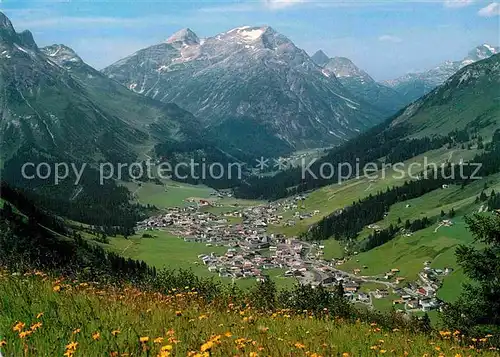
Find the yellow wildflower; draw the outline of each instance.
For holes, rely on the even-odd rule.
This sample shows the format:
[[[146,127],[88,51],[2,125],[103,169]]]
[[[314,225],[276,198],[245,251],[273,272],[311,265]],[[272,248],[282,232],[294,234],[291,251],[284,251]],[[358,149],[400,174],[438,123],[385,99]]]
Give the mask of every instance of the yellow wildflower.
[[[16,332],[21,332],[22,330],[25,326],[25,324],[21,322],[17,322],[15,326],[13,327],[13,331]]]
[[[74,342],[74,341],[72,342],[67,345],[66,344],[66,349],[69,350],[76,350],[77,346],[78,346],[78,342]]]
[[[38,329],[42,326],[42,323],[40,322],[38,322],[34,324],[29,328],[33,331],[36,331]]]
[[[26,331],[21,332],[20,331],[19,336],[21,339],[26,337],[32,334],[32,331],[28,330]]]
[[[213,347],[214,343],[212,341],[208,341],[202,345],[200,349],[202,351],[200,352],[205,352],[211,350]]]

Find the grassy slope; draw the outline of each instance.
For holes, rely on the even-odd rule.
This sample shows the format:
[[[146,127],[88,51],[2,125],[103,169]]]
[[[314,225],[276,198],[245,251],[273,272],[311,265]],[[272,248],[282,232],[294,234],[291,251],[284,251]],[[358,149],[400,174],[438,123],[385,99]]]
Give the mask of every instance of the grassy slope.
[[[382,274],[393,268],[401,269],[398,276],[405,277],[407,281],[415,280],[422,269],[424,261],[431,261],[431,267],[439,269],[450,267],[454,269],[452,273],[444,278],[442,287],[438,292],[438,297],[446,301],[454,301],[460,294],[466,278],[462,270],[456,263],[455,252],[456,247],[461,244],[474,244],[473,238],[468,230],[464,221],[464,215],[477,211],[481,205],[473,203],[486,182],[490,188],[485,191],[489,194],[491,189],[500,190],[500,175],[495,175],[474,183],[462,189],[458,187],[452,187],[428,194],[418,198],[392,206],[388,216],[383,221],[376,223],[381,227],[386,227],[397,222],[399,217],[404,221],[408,219],[412,220],[423,216],[439,218],[442,209],[447,214],[452,207],[458,213],[452,220],[454,225],[450,227],[440,227],[436,232],[437,224],[415,233],[410,237],[400,236],[381,246],[367,252],[361,253],[339,268],[348,271],[359,268],[366,275],[377,275]],[[390,310],[392,297],[379,300],[374,300],[375,308],[384,311]],[[361,240],[371,232],[366,228],[360,235]],[[376,290],[376,286],[367,288],[367,290]],[[411,204],[407,209],[406,204]],[[361,268],[367,266],[366,270]]]
[[[392,170],[387,170],[384,176],[381,171],[376,174],[379,178],[375,180],[364,178],[350,180],[343,183],[326,186],[310,193],[306,199],[304,211],[308,212],[319,210],[320,214],[308,219],[296,222],[296,225],[292,227],[272,227],[272,231],[282,233],[289,235],[296,235],[307,230],[310,225],[318,221],[323,217],[329,214],[371,194],[375,194],[379,191],[385,190],[389,187],[402,185],[408,177],[401,178],[400,175]],[[447,160],[451,162],[459,162],[462,158],[466,161],[471,159],[477,154],[477,150],[469,150],[455,149],[449,150],[442,148],[437,150],[434,150],[405,161],[405,167],[409,167],[412,163],[423,163],[426,157],[428,163],[435,163],[439,165],[443,163]],[[420,167],[413,167],[411,173],[415,175],[422,171]],[[291,218],[294,212],[286,212],[283,218]]]
[[[167,180],[163,180],[163,186],[150,182],[139,184],[135,182],[122,182],[122,184],[130,190],[134,195],[136,201],[144,205],[148,204],[153,205],[160,209],[175,207],[181,207],[193,204],[186,201],[189,199],[206,199],[217,204],[218,207],[205,208],[205,210],[217,213],[233,211],[239,207],[254,205],[259,205],[263,201],[249,200],[244,200],[226,197],[219,199],[209,194],[215,190],[204,185],[193,185]]]
[[[165,208],[177,206],[184,206],[188,204],[185,200],[189,198],[210,198],[210,193],[214,190],[202,185],[196,186],[169,181],[163,186],[152,183],[141,183],[141,186],[133,182],[127,182],[123,184],[132,192],[135,193],[137,201],[142,204],[150,204],[160,208]]]
[[[500,105],[498,101],[499,69],[500,56],[498,54],[486,59],[472,64],[463,68],[446,82],[412,104],[405,111],[395,122],[405,122],[411,125],[412,137],[419,137],[439,135],[444,135],[456,129],[460,130],[472,124],[479,128],[479,133],[486,138],[490,137],[493,132],[500,127]]]
[[[156,356],[162,347],[174,356],[184,356],[193,351],[192,356],[375,356],[381,353],[398,356],[404,355],[415,356],[438,356],[441,351],[445,356],[461,354],[465,356],[495,356],[492,351],[478,351],[435,336],[415,335],[396,331],[390,332],[362,323],[351,324],[330,319],[318,319],[302,315],[290,316],[287,312],[263,313],[226,305],[223,301],[218,301],[219,306],[206,304],[194,294],[178,291],[171,295],[147,293],[128,288],[123,290],[61,282],[37,277],[14,277],[3,273],[0,279],[0,329],[4,355],[45,356],[60,356],[73,347],[69,344],[74,341],[74,356],[132,355],[137,356]],[[12,328],[20,322],[21,331],[30,331],[34,325],[34,332],[23,338]],[[202,349],[210,349],[205,354],[200,353]],[[61,288],[56,293],[54,287]]]
[[[447,214],[452,207],[457,212],[457,216],[452,219],[454,225],[450,227],[441,227],[436,232],[437,224],[415,233],[410,237],[401,236],[383,245],[367,252],[362,253],[342,267],[347,271],[364,265],[368,266],[365,274],[380,274],[392,268],[400,268],[402,277],[415,278],[422,267],[422,263],[427,260],[433,261],[437,257],[441,258],[435,264],[441,264],[440,269],[444,266],[456,267],[453,252],[457,244],[463,244],[472,243],[473,239],[463,219],[463,215],[471,213],[478,210],[481,205],[473,202],[487,181],[490,188],[485,192],[489,193],[491,189],[500,190],[500,175],[496,175],[487,179],[476,182],[463,189],[454,186],[427,194],[418,198],[400,203],[392,206],[387,217],[383,221],[376,223],[383,228],[396,223],[399,217],[403,222],[407,219],[412,220],[425,216],[439,218],[442,209]],[[366,229],[360,234],[360,240],[369,234],[370,230]],[[444,255],[449,249],[450,253]],[[411,206],[406,208],[407,203]]]
[[[218,277],[218,274],[209,272],[207,268],[198,257],[199,254],[209,254],[213,252],[217,254],[223,254],[227,251],[227,247],[219,247],[213,246],[207,247],[204,243],[186,242],[182,239],[164,231],[147,231],[157,237],[153,238],[141,238],[142,231],[128,239],[120,237],[110,238],[110,249],[123,256],[143,261],[157,268],[184,269],[190,269],[199,276],[212,277],[225,283],[230,283],[231,279],[226,278],[222,279]],[[287,287],[291,287],[294,283],[293,279],[283,277],[284,270],[278,269],[273,269],[265,272],[274,279],[278,287],[282,288]],[[247,288],[255,285],[255,279],[241,279],[236,281],[237,285],[242,288]]]

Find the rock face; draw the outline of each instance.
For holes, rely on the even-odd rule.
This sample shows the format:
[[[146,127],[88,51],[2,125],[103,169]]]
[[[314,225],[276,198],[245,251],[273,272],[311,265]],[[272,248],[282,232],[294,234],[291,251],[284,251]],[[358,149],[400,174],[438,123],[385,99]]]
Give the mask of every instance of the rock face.
[[[322,50],[318,50],[311,58],[318,66],[322,67],[326,65],[329,61],[330,59]]]
[[[345,88],[346,88],[358,99],[367,102],[376,107],[387,116],[393,114],[404,107],[404,100],[398,92],[386,86],[376,82],[370,75],[356,66],[350,59],[343,57],[338,57],[328,58],[321,49],[312,56],[313,60],[326,71],[335,75]]]
[[[222,143],[239,146],[243,150],[265,146],[274,154],[287,152],[300,148],[337,144],[383,120],[384,116],[378,109],[356,98],[343,87],[334,74],[319,68],[304,51],[298,48],[287,38],[268,26],[258,27],[245,26],[233,29],[210,38],[200,39],[189,29],[182,30],[173,35],[165,42],[141,50],[103,70],[105,74],[134,91],[165,102],[173,102],[195,114],[204,124],[207,130],[216,132]]]
[[[156,138],[185,138],[191,134],[189,126],[199,126],[193,116],[174,105],[154,101],[129,91],[83,62],[74,51],[63,45],[54,45],[39,49],[29,31],[16,33],[10,21],[4,14],[0,13],[0,86],[3,90],[0,94],[0,115],[1,151],[2,159],[6,160],[22,147],[26,146],[43,150],[57,154],[69,154],[76,158],[87,159],[104,158],[116,160],[129,160],[137,154],[137,147]]]
[[[399,92],[405,99],[405,103],[409,104],[431,91],[435,88],[443,83],[462,68],[475,62],[481,60],[488,58],[493,55],[499,53],[499,47],[494,47],[487,44],[483,44],[471,50],[465,58],[459,61],[448,61],[432,69],[417,73],[411,73],[396,79],[384,82],[384,84]]]

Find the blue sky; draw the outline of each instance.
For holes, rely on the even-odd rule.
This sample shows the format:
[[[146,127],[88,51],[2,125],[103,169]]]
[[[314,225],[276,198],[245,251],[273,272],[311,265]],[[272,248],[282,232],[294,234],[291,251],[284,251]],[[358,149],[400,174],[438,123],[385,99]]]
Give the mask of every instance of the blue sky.
[[[162,41],[181,28],[189,27],[201,37],[211,36],[235,27],[246,25],[270,25],[288,37],[297,45],[312,55],[318,49],[322,49],[330,56],[343,56],[348,57],[378,80],[395,78],[408,72],[430,68],[448,59],[455,60],[463,58],[471,48],[482,43],[499,45],[500,4],[492,1],[472,0],[397,1],[337,0],[324,1],[301,0],[199,1],[137,0],[0,0],[0,8],[12,21],[18,31],[28,29],[32,31],[39,46],[62,43],[74,48],[86,62],[100,69],[137,50]]]

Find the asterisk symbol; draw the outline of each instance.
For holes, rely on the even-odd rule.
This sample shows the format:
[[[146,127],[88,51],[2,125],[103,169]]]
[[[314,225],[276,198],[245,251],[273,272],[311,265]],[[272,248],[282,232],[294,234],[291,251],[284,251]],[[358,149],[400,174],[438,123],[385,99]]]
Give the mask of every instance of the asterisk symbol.
[[[261,158],[256,160],[257,163],[256,168],[260,169],[262,171],[266,169],[269,165],[269,159],[267,159],[261,156]]]
[[[274,163],[274,168],[277,168],[279,170],[286,170],[288,166],[287,161],[283,158],[281,157],[277,159],[274,159],[275,165]]]

